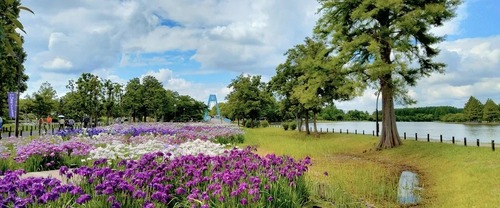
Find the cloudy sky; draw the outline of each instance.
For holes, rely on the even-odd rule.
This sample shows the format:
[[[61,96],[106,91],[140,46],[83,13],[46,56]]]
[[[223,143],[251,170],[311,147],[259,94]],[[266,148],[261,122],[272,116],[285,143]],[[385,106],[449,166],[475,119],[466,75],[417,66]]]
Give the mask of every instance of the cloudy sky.
[[[24,12],[20,15],[26,31],[24,46],[28,56],[25,66],[30,77],[27,94],[37,91],[43,82],[49,81],[61,97],[67,92],[66,85],[70,79],[76,79],[84,72],[90,72],[102,78],[125,84],[132,78],[153,75],[164,84],[165,88],[189,95],[200,101],[207,102],[209,94],[215,94],[221,102],[230,90],[226,87],[238,74],[262,75],[264,81],[268,81],[275,73],[275,67],[286,59],[283,55],[286,50],[302,42],[306,36],[310,36],[318,16],[316,12],[319,5],[314,0],[106,0],[22,0],[22,4],[32,9],[36,15]],[[497,0],[466,0],[458,10],[458,16],[442,27],[432,29],[436,34],[447,35],[446,41],[440,44],[441,53],[437,59],[447,64],[446,73],[422,79],[416,87],[410,88],[410,94],[419,101],[416,106],[427,106],[446,105],[462,107],[471,94],[484,102],[488,97],[500,103],[500,7]],[[349,102],[337,103],[338,107],[345,110],[356,109],[373,111],[376,98],[373,91],[367,90],[364,95]]]

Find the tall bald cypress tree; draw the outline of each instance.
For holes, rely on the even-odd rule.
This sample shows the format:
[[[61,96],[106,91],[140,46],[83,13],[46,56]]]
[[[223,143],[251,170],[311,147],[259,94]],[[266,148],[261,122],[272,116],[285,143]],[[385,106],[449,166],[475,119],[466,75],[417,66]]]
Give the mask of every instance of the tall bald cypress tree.
[[[444,39],[430,32],[431,27],[440,26],[446,21],[455,16],[455,10],[462,0],[318,0],[321,6],[319,13],[323,16],[318,20],[314,33],[327,40],[330,41],[336,55],[333,61],[336,67],[341,68],[353,76],[360,82],[365,82],[380,89],[382,96],[382,129],[379,143],[376,149],[390,148],[400,145],[401,141],[397,128],[394,107],[394,100],[397,93],[403,91],[407,85],[414,86],[419,78],[427,76],[434,72],[443,72],[445,65],[432,60],[439,52],[435,45]]]

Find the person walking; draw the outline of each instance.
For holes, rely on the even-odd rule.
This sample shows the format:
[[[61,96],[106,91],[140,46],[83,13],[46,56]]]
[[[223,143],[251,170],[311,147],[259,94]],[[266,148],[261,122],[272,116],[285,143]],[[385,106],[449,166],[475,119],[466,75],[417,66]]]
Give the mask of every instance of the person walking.
[[[58,122],[59,124],[59,131],[64,130],[65,126],[65,122],[64,117],[60,117]]]
[[[40,134],[44,132],[41,132],[42,130],[42,126],[44,122],[43,119],[42,115],[38,120],[38,126],[40,131]]]
[[[84,128],[88,128],[87,127],[89,123],[89,118],[86,114],[83,119],[84,127]]]
[[[49,114],[46,119],[47,124],[49,128],[49,130],[52,126],[52,118]]]

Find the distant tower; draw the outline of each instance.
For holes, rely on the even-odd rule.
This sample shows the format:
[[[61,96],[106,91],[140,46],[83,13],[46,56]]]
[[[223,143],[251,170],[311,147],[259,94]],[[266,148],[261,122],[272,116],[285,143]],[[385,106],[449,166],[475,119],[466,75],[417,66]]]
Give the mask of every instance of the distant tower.
[[[209,112],[213,107],[215,105],[217,113],[216,115],[219,120],[220,118],[222,122],[222,117],[220,111],[219,105],[218,104],[217,99],[215,94],[211,94],[210,93],[209,98],[207,103],[208,109],[206,109],[204,115],[204,119],[205,121],[209,121],[211,119],[209,115],[208,114]]]

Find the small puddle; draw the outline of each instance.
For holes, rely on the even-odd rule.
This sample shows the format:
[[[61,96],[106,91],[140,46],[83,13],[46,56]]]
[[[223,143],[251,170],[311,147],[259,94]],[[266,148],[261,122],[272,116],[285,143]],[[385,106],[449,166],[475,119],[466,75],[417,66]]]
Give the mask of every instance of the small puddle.
[[[398,203],[405,205],[417,204],[419,203],[421,199],[419,194],[421,190],[419,186],[419,182],[417,174],[410,171],[403,171],[401,174],[399,181],[398,192]]]

